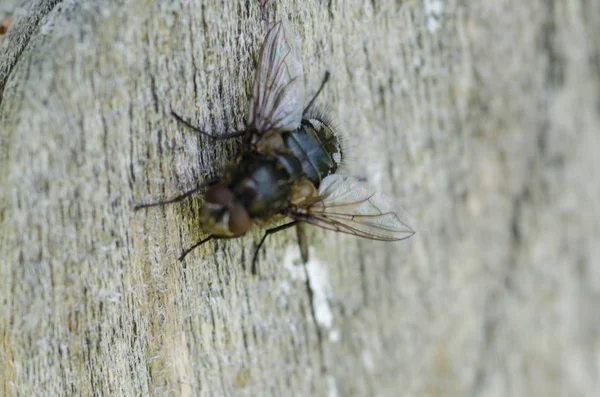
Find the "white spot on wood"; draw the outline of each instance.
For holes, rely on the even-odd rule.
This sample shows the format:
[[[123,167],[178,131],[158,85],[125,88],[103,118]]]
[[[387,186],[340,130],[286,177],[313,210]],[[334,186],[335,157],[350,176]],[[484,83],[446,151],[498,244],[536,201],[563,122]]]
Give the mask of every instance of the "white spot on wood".
[[[435,33],[439,28],[441,24],[441,19],[443,8],[443,0],[425,0],[424,4],[427,24],[427,28],[430,33]]]
[[[286,280],[285,280],[280,283],[279,289],[279,293],[280,292],[277,299],[277,305],[280,309],[285,310],[288,306],[289,303],[288,298],[291,288],[290,283]]]
[[[336,397],[338,396],[338,392],[335,378],[331,375],[327,375],[328,393],[328,397]]]
[[[338,329],[332,329],[329,334],[329,338],[330,342],[335,343],[339,341],[340,337],[340,333]]]
[[[323,328],[330,329],[333,323],[333,315],[329,303],[329,299],[331,295],[331,289],[325,264],[322,263],[318,260],[314,249],[309,248],[309,261],[303,266],[301,261],[299,247],[295,244],[288,246],[285,254],[283,263],[285,268],[290,272],[291,279],[294,280],[306,282],[308,276],[309,284],[313,295],[312,300],[313,310],[315,314],[315,319],[318,325]],[[333,338],[339,338],[334,334]]]
[[[287,295],[290,292],[291,288],[291,287],[288,281],[286,280],[285,280],[280,283],[280,288],[281,292]]]
[[[368,372],[373,372],[375,368],[374,358],[369,350],[363,350],[361,354],[362,361],[365,368]]]
[[[309,260],[306,266],[310,286],[313,293],[313,308],[316,320],[319,326],[327,329],[331,328],[333,321],[333,315],[329,303],[329,298],[331,294],[331,289],[325,264],[322,264],[316,257],[314,250],[310,248],[309,255]]]
[[[305,270],[301,264],[300,250],[297,244],[293,244],[287,247],[283,262],[285,268],[290,272],[290,276],[292,280],[306,281],[306,274]]]

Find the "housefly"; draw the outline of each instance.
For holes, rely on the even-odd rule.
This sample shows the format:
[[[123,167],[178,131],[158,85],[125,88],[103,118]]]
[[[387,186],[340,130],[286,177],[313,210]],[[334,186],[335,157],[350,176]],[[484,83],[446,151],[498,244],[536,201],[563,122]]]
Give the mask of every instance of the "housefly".
[[[267,230],[256,248],[252,263],[252,273],[256,272],[257,255],[267,236],[303,222],[336,231],[376,240],[393,241],[409,238],[415,232],[394,212],[383,210],[377,202],[377,195],[356,178],[336,174],[343,154],[339,139],[327,118],[312,114],[309,110],[330,76],[326,73],[319,89],[306,107],[302,108],[303,96],[301,83],[302,65],[293,48],[281,21],[272,27],[267,34],[261,49],[253,87],[253,93],[248,112],[247,127],[242,131],[214,136],[190,124],[172,110],[172,115],[180,122],[192,129],[215,140],[245,137],[241,152],[227,167],[223,177],[167,201],[137,205],[136,209],[178,202],[203,189],[205,202],[201,218],[203,229],[209,236],[193,245],[181,253],[180,260],[197,247],[213,239],[238,237],[244,235],[253,224],[266,225],[287,217],[290,222]]]

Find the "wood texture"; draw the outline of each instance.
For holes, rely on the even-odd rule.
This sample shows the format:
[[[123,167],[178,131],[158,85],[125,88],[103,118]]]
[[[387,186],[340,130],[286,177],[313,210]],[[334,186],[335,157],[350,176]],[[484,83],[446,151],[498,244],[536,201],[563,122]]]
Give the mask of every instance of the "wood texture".
[[[600,387],[600,261],[600,195],[600,4],[591,0],[383,1],[271,1],[261,8],[259,1],[155,1],[69,2],[40,0],[0,10],[14,15],[12,28],[0,40],[0,216],[0,395],[365,396],[593,396]],[[331,107],[351,153],[347,169],[394,198],[414,217],[418,234],[398,244],[367,241],[307,227],[312,260],[301,266],[294,231],[272,236],[260,256],[259,277],[250,275],[249,260],[262,231],[257,229],[242,239],[213,242],[194,251],[183,264],[176,260],[181,250],[203,237],[198,218],[201,198],[162,208],[134,213],[132,204],[174,196],[218,175],[238,147],[237,142],[214,143],[183,128],[167,115],[170,106],[210,132],[232,131],[244,123],[255,62],[265,31],[277,20],[286,20],[297,30],[302,49],[307,93],[315,91],[326,69],[333,75],[320,100]]]

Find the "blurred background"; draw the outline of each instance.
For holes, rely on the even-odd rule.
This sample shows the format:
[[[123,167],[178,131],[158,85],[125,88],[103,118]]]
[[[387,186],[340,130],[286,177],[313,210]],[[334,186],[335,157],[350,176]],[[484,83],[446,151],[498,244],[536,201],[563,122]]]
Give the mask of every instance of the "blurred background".
[[[2,0],[0,10],[0,126],[0,395],[403,396],[596,396],[600,388],[600,159],[600,3],[586,0],[519,0],[249,1],[20,1]],[[293,230],[271,236],[260,256],[259,276],[250,275],[249,261],[263,230],[257,229],[240,239],[213,242],[196,250],[182,264],[176,259],[181,251],[203,237],[199,220],[202,198],[142,213],[133,213],[133,204],[177,195],[223,173],[241,142],[213,142],[182,128],[169,115],[170,107],[205,130],[222,134],[244,125],[259,48],[270,25],[284,19],[297,34],[307,98],[315,92],[326,70],[333,74],[317,103],[330,113],[349,153],[344,171],[364,179],[411,214],[418,234],[399,243],[376,242],[307,227],[311,260],[302,265]]]

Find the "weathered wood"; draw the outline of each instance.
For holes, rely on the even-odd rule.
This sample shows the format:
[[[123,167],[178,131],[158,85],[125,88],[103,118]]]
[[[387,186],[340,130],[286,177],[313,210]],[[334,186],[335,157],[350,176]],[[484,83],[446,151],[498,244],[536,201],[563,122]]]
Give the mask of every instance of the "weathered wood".
[[[4,53],[0,61],[0,395],[404,396],[533,396],[596,395],[600,381],[599,247],[600,49],[600,3],[589,0],[388,1],[266,2],[189,1],[64,2],[40,0],[14,12],[13,26],[0,40]],[[243,124],[257,52],[270,24],[285,19],[299,31],[308,93],[315,91],[326,69],[333,75],[320,100],[330,106],[354,155],[347,168],[392,196],[414,216],[418,234],[398,244],[361,240],[307,227],[312,257],[307,266],[296,265],[299,255],[293,230],[270,237],[260,257],[258,277],[250,275],[249,260],[262,231],[258,230],[241,239],[208,243],[178,263],[181,250],[203,237],[198,220],[199,198],[162,208],[133,213],[132,204],[174,196],[219,173],[237,148],[236,142],[214,143],[181,127],[167,114],[170,106],[211,132],[228,132]]]

